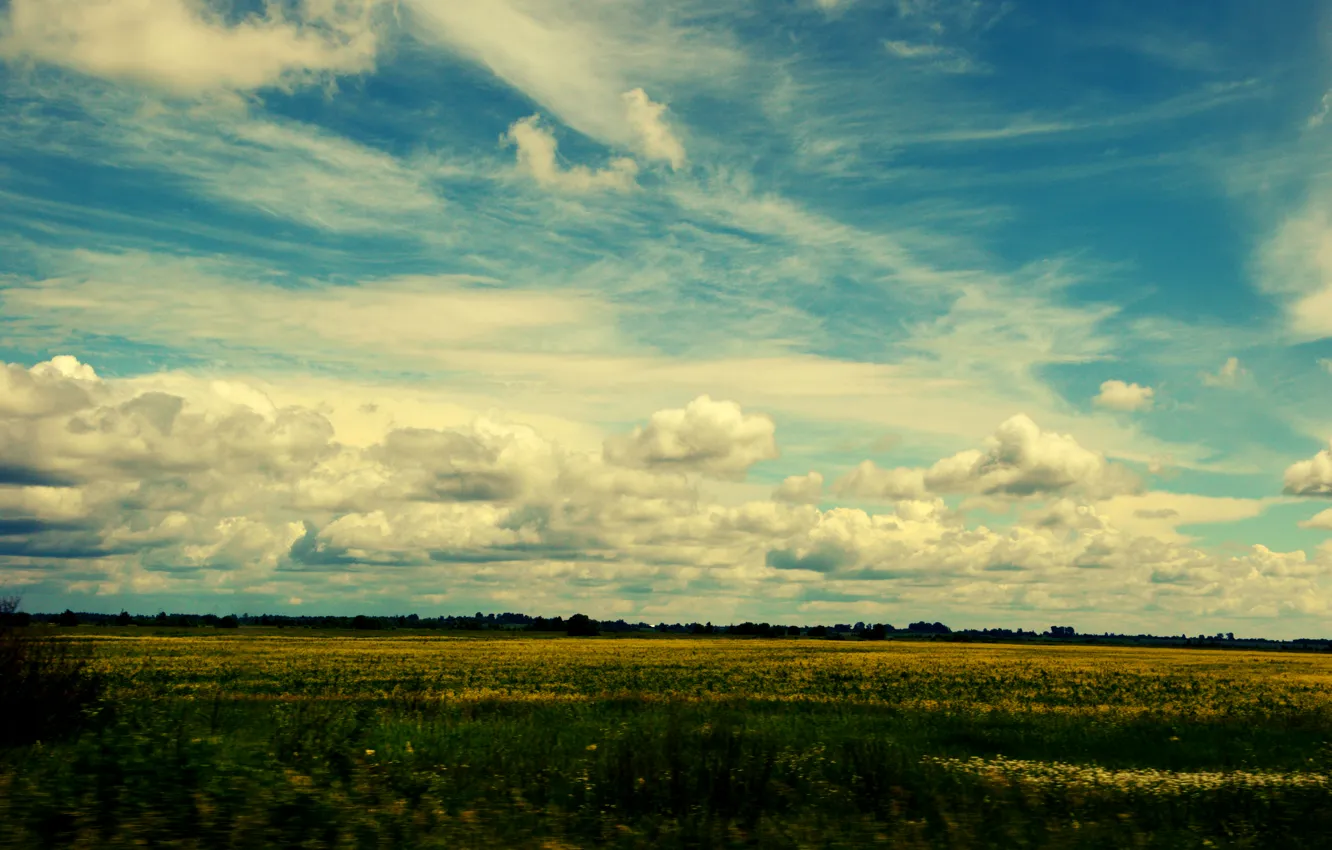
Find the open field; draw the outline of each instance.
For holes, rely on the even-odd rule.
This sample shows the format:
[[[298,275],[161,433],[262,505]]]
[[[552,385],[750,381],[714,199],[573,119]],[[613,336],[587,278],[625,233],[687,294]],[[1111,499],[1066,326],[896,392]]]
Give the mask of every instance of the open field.
[[[1332,656],[1078,647],[693,639],[374,636],[308,636],[250,631],[141,637],[82,628],[64,637],[85,649],[106,682],[105,703],[82,734],[4,753],[0,776],[0,839],[5,846],[346,847],[486,846],[1039,847],[1319,847],[1332,829]]]

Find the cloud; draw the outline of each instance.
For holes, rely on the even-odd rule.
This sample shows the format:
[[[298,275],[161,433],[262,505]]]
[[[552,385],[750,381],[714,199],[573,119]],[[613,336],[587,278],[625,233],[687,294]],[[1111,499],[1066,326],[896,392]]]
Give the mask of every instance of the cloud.
[[[686,408],[662,410],[652,414],[647,427],[637,426],[630,435],[609,438],[604,446],[607,462],[632,467],[661,468],[696,471],[725,478],[740,478],[755,462],[776,458],[775,425],[768,416],[760,414],[745,414],[734,401],[713,401],[707,394],[690,401]]]
[[[1128,412],[1152,409],[1154,392],[1151,387],[1132,384],[1119,380],[1107,380],[1100,385],[1100,392],[1094,399],[1094,404],[1109,409]]]
[[[1258,547],[1233,558],[1210,555],[1176,538],[1138,534],[1130,523],[1175,524],[1256,515],[1253,500],[1212,500],[1178,494],[1146,494],[1087,504],[1061,496],[1008,529],[971,526],[939,498],[902,499],[885,513],[768,501],[723,505],[709,502],[684,472],[739,475],[754,461],[774,455],[772,421],[702,397],[681,410],[660,411],[631,435],[608,439],[637,466],[622,467],[594,453],[568,450],[530,426],[483,416],[454,427],[398,427],[390,423],[363,445],[346,445],[326,415],[242,382],[170,373],[131,380],[80,380],[85,364],[64,358],[21,371],[43,388],[77,380],[86,394],[73,410],[66,403],[26,413],[0,412],[0,465],[60,470],[67,480],[58,486],[0,482],[0,564],[11,581],[88,594],[222,598],[301,599],[339,608],[448,598],[549,612],[578,605],[599,614],[618,611],[644,616],[675,605],[714,619],[755,598],[778,600],[771,616],[798,617],[806,600],[851,597],[882,606],[887,587],[895,605],[953,612],[968,600],[988,613],[1096,607],[1096,616],[1123,622],[1148,608],[1175,616],[1318,614],[1332,607],[1319,582],[1332,570],[1332,559]],[[1028,471],[1080,456],[1011,421],[980,456]],[[972,476],[982,490],[996,470],[980,468]],[[318,407],[341,397],[331,390]],[[802,491],[818,479],[802,475]]]
[[[667,161],[673,169],[678,170],[684,166],[686,154],[683,145],[663,119],[668,107],[651,101],[641,87],[624,93],[623,97],[626,106],[629,124],[637,138],[637,147],[646,158]]]
[[[637,164],[630,158],[614,159],[606,169],[594,170],[582,165],[562,168],[557,160],[558,144],[553,134],[542,126],[537,115],[514,122],[502,138],[503,143],[516,146],[518,166],[544,187],[576,192],[586,192],[600,190],[628,191],[636,187]]]
[[[1240,364],[1238,358],[1231,356],[1225,362],[1215,373],[1204,372],[1199,375],[1204,386],[1222,388],[1230,388],[1236,386],[1238,382],[1247,372]]]
[[[419,34],[477,62],[577,131],[609,145],[629,149],[644,141],[633,110],[626,109],[625,92],[688,80],[692,89],[721,85],[751,66],[721,29],[704,29],[682,19],[688,15],[676,6],[644,0],[590,4],[573,0],[550,0],[538,4],[521,0],[407,0],[420,25]]]
[[[1305,529],[1328,530],[1332,531],[1332,509],[1326,509],[1305,520],[1299,521],[1298,526]]]
[[[1284,471],[1284,492],[1290,495],[1303,496],[1318,496],[1327,497],[1332,496],[1332,447],[1318,452],[1314,457],[1294,463]]]
[[[1136,490],[1140,483],[1127,468],[1107,462],[1103,455],[1083,448],[1070,436],[1041,430],[1030,418],[1020,414],[1005,421],[985,443],[985,450],[967,450],[940,460],[927,469],[880,469],[868,460],[835,484],[834,491],[840,495],[895,499],[918,498],[925,494],[965,493],[1018,498],[1076,492],[1097,498]]]
[[[816,504],[822,500],[823,494],[824,478],[818,471],[811,471],[804,475],[795,475],[787,477],[773,492],[772,498],[776,501],[798,504]]]
[[[899,40],[885,40],[882,44],[888,53],[897,58],[929,70],[952,74],[983,73],[986,69],[984,65],[977,62],[965,52],[959,49],[926,43],[918,43]]]
[[[96,76],[152,85],[184,96],[222,89],[241,91],[305,83],[323,76],[364,73],[374,67],[378,39],[371,25],[375,0],[307,0],[296,5],[290,18],[278,4],[268,4],[266,12],[229,24],[217,8],[189,0],[13,0],[6,20],[0,26],[0,57],[49,63]]]
[[[1283,306],[1289,331],[1302,341],[1332,337],[1332,224],[1327,203],[1315,198],[1282,221],[1272,236],[1258,252],[1258,282],[1261,289],[1277,298]]]
[[[1319,107],[1309,118],[1306,123],[1306,126],[1311,129],[1321,126],[1326,120],[1330,110],[1332,110],[1332,91],[1323,94],[1320,100]]]
[[[846,496],[893,500],[922,498],[927,492],[924,470],[904,468],[882,469],[871,461],[865,459],[854,470],[834,483],[833,492],[839,496]]]

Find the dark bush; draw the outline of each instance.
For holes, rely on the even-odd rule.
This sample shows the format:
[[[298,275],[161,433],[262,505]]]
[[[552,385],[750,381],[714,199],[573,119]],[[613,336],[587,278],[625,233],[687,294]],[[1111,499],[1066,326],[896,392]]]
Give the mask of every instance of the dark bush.
[[[217,620],[216,625],[217,628],[226,628],[233,629],[238,628],[239,625],[237,617],[233,614],[227,615]]]
[[[589,636],[595,636],[600,634],[599,624],[594,620],[583,614],[574,614],[567,622],[567,627],[566,631],[567,635],[576,637]]]
[[[61,736],[74,731],[87,720],[101,693],[101,679],[93,673],[72,642],[43,633],[6,624],[0,626],[0,717],[5,719],[0,725],[0,746],[16,745]],[[0,613],[5,624],[17,620],[18,599],[0,597]]]
[[[60,614],[57,621],[58,625],[70,627],[79,625],[79,619],[76,613],[69,609],[67,609]]]
[[[131,625],[133,621],[131,615],[126,611],[122,610],[116,618],[116,624],[119,626],[126,626]]]

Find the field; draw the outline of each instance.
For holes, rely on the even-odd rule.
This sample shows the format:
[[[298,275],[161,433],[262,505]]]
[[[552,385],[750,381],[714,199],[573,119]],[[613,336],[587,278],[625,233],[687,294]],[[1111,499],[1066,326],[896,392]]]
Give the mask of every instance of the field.
[[[864,847],[1327,847],[1332,828],[1332,656],[1090,647],[611,637],[580,639],[521,636],[333,636],[251,629],[156,635],[84,627],[65,632],[107,679],[105,698],[81,733],[0,753],[0,844],[7,847]]]

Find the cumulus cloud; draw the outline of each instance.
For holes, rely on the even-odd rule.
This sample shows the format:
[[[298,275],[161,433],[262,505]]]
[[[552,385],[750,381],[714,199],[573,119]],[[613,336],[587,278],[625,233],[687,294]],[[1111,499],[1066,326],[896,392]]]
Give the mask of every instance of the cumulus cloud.
[[[855,469],[834,483],[834,493],[839,496],[847,496],[894,500],[921,498],[927,492],[924,470],[905,468],[883,469],[867,459],[861,462]]]
[[[193,596],[244,593],[253,598],[318,600],[343,607],[383,597],[398,606],[412,599],[447,600],[453,591],[527,610],[567,610],[572,601],[592,611],[685,609],[715,617],[754,598],[785,599],[793,606],[834,598],[895,599],[915,610],[975,597],[989,610],[1095,607],[1119,618],[1150,608],[1191,615],[1317,613],[1330,607],[1322,586],[1332,555],[1254,549],[1235,558],[1210,555],[1169,534],[1173,524],[1255,515],[1252,501],[1154,494],[1088,502],[1112,477],[1095,454],[1016,417],[978,451],[961,453],[911,477],[935,490],[878,485],[902,497],[883,513],[845,507],[821,510],[811,504],[822,478],[815,473],[789,478],[777,491],[790,501],[710,502],[693,472],[738,478],[756,461],[776,456],[772,421],[703,396],[681,409],[659,411],[634,432],[607,440],[602,453],[567,450],[534,428],[484,416],[449,428],[393,426],[354,446],[342,441],[325,414],[237,380],[215,381],[179,374],[99,381],[77,360],[61,359],[31,368],[6,367],[0,391],[0,569],[11,583],[37,582],[69,592]],[[962,492],[1023,493],[1042,488],[1054,498],[1005,529],[970,524],[936,495],[951,486]]]
[[[963,493],[1009,497],[1022,497],[1070,493],[1099,497],[1136,490],[1139,483],[1130,471],[1079,445],[1071,436],[1041,430],[1028,416],[1018,415],[1006,420],[986,442],[984,450],[968,450],[940,460],[927,469],[881,469],[868,460],[835,484],[835,492],[845,495],[895,499],[915,498],[927,493]]]
[[[668,162],[677,171],[685,164],[685,148],[663,117],[668,107],[652,101],[641,87],[627,92],[622,96],[626,106],[628,122],[636,138],[638,150],[647,158]]]
[[[594,170],[582,165],[576,165],[566,168],[561,166],[557,159],[558,144],[553,134],[541,125],[539,117],[534,115],[520,120],[510,126],[501,141],[517,147],[517,159],[519,167],[544,187],[574,192],[586,192],[602,190],[627,191],[635,187],[638,167],[631,158],[618,158],[612,161],[606,169]]]
[[[1332,531],[1332,509],[1325,509],[1307,520],[1303,520],[1298,523],[1298,527],[1308,529],[1328,530]]]
[[[795,475],[787,477],[773,492],[773,499],[777,501],[798,504],[815,504],[821,501],[823,494],[824,478],[818,471],[811,471],[804,475]]]
[[[1200,376],[1203,385],[1211,387],[1228,388],[1236,386],[1240,378],[1247,373],[1237,357],[1232,356],[1228,358],[1216,372],[1203,372]]]
[[[637,426],[631,434],[609,438],[605,443],[604,456],[610,463],[634,467],[661,468],[694,471],[725,478],[740,478],[755,462],[776,458],[775,425],[767,415],[744,413],[739,405],[731,401],[715,401],[705,394],[690,402],[685,408],[662,410],[652,414],[647,427]]]
[[[1154,390],[1148,386],[1141,386],[1135,383],[1129,383],[1119,380],[1107,380],[1100,385],[1100,392],[1094,399],[1094,404],[1108,409],[1129,412],[1152,409]]]
[[[1319,452],[1312,458],[1296,462],[1286,469],[1284,475],[1284,492],[1291,495],[1332,497],[1332,447]]]
[[[182,0],[13,0],[6,20],[0,26],[0,58],[45,62],[95,76],[149,84],[178,94],[191,95],[222,89],[240,91],[305,82],[322,76],[363,73],[374,67],[377,41],[371,22],[377,0],[306,0],[293,8],[268,3],[265,13],[228,23],[217,4]]]

